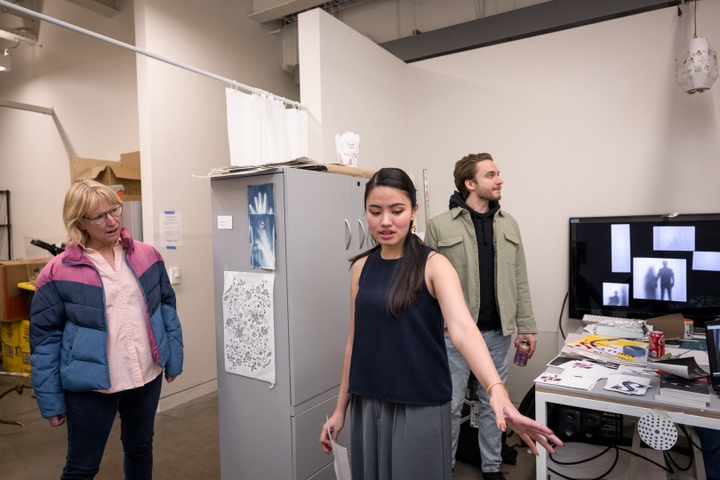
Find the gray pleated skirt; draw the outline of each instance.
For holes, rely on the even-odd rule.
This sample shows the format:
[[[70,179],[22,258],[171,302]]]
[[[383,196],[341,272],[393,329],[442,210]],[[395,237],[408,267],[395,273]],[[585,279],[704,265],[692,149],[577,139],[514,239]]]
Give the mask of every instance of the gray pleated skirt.
[[[351,434],[350,451],[352,476],[353,480],[452,480],[451,424],[449,403],[442,406],[412,406],[381,401],[376,399],[353,395],[351,401],[350,410]]]

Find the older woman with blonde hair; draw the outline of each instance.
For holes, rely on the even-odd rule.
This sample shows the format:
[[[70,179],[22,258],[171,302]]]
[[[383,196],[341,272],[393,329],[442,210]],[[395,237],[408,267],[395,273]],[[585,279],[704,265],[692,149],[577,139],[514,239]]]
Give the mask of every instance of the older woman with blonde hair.
[[[38,277],[30,315],[30,333],[32,382],[41,413],[54,428],[67,423],[68,451],[61,479],[92,479],[97,474],[116,413],[120,415],[126,479],[152,479],[152,446],[155,413],[159,402],[162,375],[169,383],[182,373],[183,349],[181,326],[177,315],[175,297],[160,253],[150,245],[135,240],[122,225],[122,203],[112,189],[95,181],[82,180],[72,184],[65,196],[63,218],[67,233],[66,250],[51,260]]]

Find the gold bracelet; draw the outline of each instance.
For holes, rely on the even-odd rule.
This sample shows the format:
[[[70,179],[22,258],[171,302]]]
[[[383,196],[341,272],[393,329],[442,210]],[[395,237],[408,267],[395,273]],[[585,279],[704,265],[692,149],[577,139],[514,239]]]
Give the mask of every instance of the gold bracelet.
[[[489,385],[486,390],[486,395],[488,398],[489,400],[490,396],[490,391],[492,387],[499,384],[501,385],[509,392],[506,385],[501,381],[496,381]]]

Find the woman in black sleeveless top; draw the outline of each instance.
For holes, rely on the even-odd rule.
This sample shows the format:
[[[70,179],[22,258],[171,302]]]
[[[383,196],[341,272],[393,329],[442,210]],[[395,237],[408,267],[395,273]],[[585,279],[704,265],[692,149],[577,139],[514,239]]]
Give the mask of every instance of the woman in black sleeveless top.
[[[322,428],[320,442],[326,453],[332,451],[328,431],[335,441],[345,422],[347,408],[350,404],[352,475],[355,480],[451,479],[450,411],[451,383],[443,332],[446,324],[451,338],[466,359],[476,377],[490,394],[490,404],[496,416],[498,428],[505,431],[507,424],[538,454],[534,441],[538,441],[549,451],[554,453],[553,445],[563,445],[550,429],[520,414],[510,401],[507,390],[500,380],[483,339],[466,307],[457,273],[446,258],[424,246],[411,230],[418,208],[414,185],[408,175],[400,169],[384,168],[375,173],[365,187],[365,204],[368,226],[377,246],[352,259],[351,292],[351,319],[336,410]]]

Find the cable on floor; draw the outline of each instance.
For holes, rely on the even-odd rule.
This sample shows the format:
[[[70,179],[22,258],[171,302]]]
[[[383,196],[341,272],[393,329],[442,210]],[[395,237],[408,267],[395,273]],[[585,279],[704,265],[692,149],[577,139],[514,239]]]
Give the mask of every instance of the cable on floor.
[[[592,461],[604,455],[611,450],[615,450],[615,458],[612,464],[608,470],[598,477],[583,479],[582,480],[601,480],[607,476],[617,465],[620,451],[633,455],[654,465],[670,474],[677,473],[673,468],[673,464],[679,471],[687,471],[692,467],[694,458],[692,448],[699,448],[687,434],[683,424],[681,427],[691,443],[691,450],[688,456],[689,462],[688,467],[680,467],[674,459],[670,455],[670,451],[664,451],[663,455],[667,465],[663,465],[645,456],[633,451],[620,446],[614,445],[609,446],[599,453],[585,459],[569,462],[564,462],[556,460],[553,456],[553,454],[549,454],[549,458],[555,463],[559,465],[568,466],[578,465]],[[570,480],[581,480],[575,477],[566,476],[548,467],[548,471],[560,477]]]
[[[685,467],[680,467],[676,462],[670,455],[670,451],[664,451],[664,456],[666,460],[666,463],[670,463],[671,464],[679,471],[687,471],[691,468],[693,464],[693,460],[694,460],[692,455],[693,454],[689,455],[689,461],[687,466]],[[692,450],[691,448],[691,452],[692,454]]]
[[[556,461],[551,454],[550,457],[554,462],[560,465],[576,465],[588,462],[597,458],[611,450],[614,446],[610,446],[599,454],[584,460],[573,462],[564,463]],[[612,464],[608,470],[598,477],[590,479],[581,479],[584,480],[601,480],[605,478],[616,466],[618,462],[619,458],[619,452],[617,448],[615,448],[615,458]],[[569,480],[581,480],[576,477],[572,477],[566,476],[550,468],[547,470],[556,475]]]

